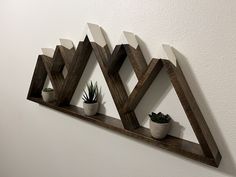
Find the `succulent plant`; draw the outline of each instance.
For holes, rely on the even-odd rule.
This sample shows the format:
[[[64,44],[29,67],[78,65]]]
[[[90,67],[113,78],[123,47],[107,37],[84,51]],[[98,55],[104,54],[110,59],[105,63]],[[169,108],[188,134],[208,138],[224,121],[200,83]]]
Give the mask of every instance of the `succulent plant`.
[[[87,84],[87,92],[84,90],[83,89],[84,93],[82,99],[83,99],[85,103],[96,103],[98,99],[98,92],[97,81],[94,85],[91,80],[90,84]]]
[[[45,88],[44,87],[43,92],[50,92],[55,91],[51,88]]]
[[[164,114],[160,112],[157,114],[153,112],[150,114],[149,115],[150,119],[154,122],[159,123],[168,123],[171,119],[169,115],[167,114],[168,115],[164,115]]]

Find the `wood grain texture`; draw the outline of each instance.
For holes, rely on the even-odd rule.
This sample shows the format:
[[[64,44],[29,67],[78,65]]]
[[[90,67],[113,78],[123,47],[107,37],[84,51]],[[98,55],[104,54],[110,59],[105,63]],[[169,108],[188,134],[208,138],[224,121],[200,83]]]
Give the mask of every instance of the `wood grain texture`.
[[[63,68],[65,64],[63,58],[61,54],[61,50],[62,46],[59,46],[58,44],[58,47],[57,45],[52,59],[53,63],[52,61],[52,66],[50,70],[52,74],[53,73],[58,73],[62,72]]]
[[[152,59],[146,71],[142,76],[129,96],[123,107],[123,111],[124,113],[132,111],[134,111],[136,107],[148,89],[152,83],[153,81],[161,70],[163,66],[162,61],[157,59]]]
[[[161,140],[157,140],[151,137],[150,130],[144,127],[140,127],[134,130],[128,130],[123,128],[122,123],[119,119],[114,118],[105,115],[99,114],[92,116],[85,116],[83,109],[72,105],[63,106],[59,106],[55,103],[46,103],[40,98],[35,98],[29,97],[28,99],[35,102],[51,108],[76,117],[83,120],[119,133],[133,138],[142,142],[145,142],[157,147],[170,151],[191,159],[196,160],[209,165],[213,166],[218,167],[219,163],[216,163],[214,159],[205,156],[199,144],[194,143],[186,140],[181,139],[168,135],[165,139]]]
[[[177,67],[174,66],[170,61],[166,60],[162,60],[165,67],[177,94],[182,105],[184,109],[190,123],[201,146],[204,153],[207,157],[214,158],[216,162],[214,163],[220,163],[216,160],[220,161],[221,157],[220,153],[211,133],[203,116],[191,91],[189,86],[188,85],[183,73],[177,61]]]
[[[80,118],[121,133],[171,151],[201,162],[218,167],[221,159],[221,155],[194,97],[178,63],[175,67],[170,61],[162,59],[152,59],[148,66],[138,45],[136,49],[128,45],[117,45],[111,54],[107,45],[101,46],[94,42],[90,42],[87,36],[84,41],[80,42],[76,50],[74,48],[68,49],[62,46],[57,46],[53,58],[48,57],[44,55],[40,55],[37,61],[27,98],[32,101]],[[198,144],[170,136],[163,140],[159,141],[152,138],[148,129],[140,126],[135,114],[134,110],[164,65],[165,67],[190,123],[195,133],[200,144]],[[70,105],[70,101],[86,66],[92,51],[93,50],[107,84],[121,119],[121,121],[104,115],[99,114],[91,117],[85,116],[82,109],[74,106]],[[126,57],[128,57],[139,81],[129,96],[126,91],[119,74],[119,71]],[[48,75],[56,94],[56,99],[55,103],[45,103],[42,101],[41,94],[47,74]],[[65,66],[69,72],[64,79],[62,71]]]
[[[32,79],[28,93],[28,96],[26,97],[41,97],[41,92],[43,88],[44,84],[46,80],[47,74],[46,70],[44,66],[44,64],[42,60],[42,56],[40,55],[39,55],[37,60],[36,67],[35,67]]]
[[[147,64],[145,59],[143,55],[139,46],[136,49],[131,46],[127,44],[124,45],[124,46],[129,60],[131,64],[138,79],[139,80],[145,72],[147,68]]]
[[[55,95],[57,99],[60,93],[60,90],[64,81],[64,78],[61,72],[60,73],[56,72],[51,72],[51,71],[53,64],[53,59],[48,57],[44,55],[42,55],[42,60],[44,64],[44,66],[46,70],[50,80],[54,89]]]
[[[113,51],[113,52],[110,59],[108,61],[108,74],[111,74],[118,73],[123,63],[127,56],[125,49],[123,45],[117,45]]]
[[[92,48],[90,43],[87,37],[86,37],[84,41],[79,43],[72,60],[71,63],[71,67],[69,67],[68,73],[62,85],[62,87],[59,95],[57,100],[57,104],[60,105],[66,105],[70,104],[70,102],[75,91],[79,81],[82,76],[84,70],[87,64],[89,58],[92,51]]]
[[[75,49],[74,47],[70,49],[65,48],[67,47],[61,46],[60,48],[60,52],[63,59],[66,67],[68,71],[69,69],[71,64],[73,60],[75,53]]]
[[[96,57],[102,71],[107,84],[110,91],[115,104],[121,119],[124,127],[126,129],[132,130],[137,128],[140,126],[135,114],[134,111],[132,111],[128,113],[124,113],[122,112],[122,108],[126,100],[127,100],[128,96],[125,89],[121,79],[118,73],[119,72],[114,73],[111,75],[108,74],[108,70],[107,68],[109,59],[111,58],[111,54],[107,46],[103,47],[102,47],[97,44],[92,42],[93,51],[94,51]]]

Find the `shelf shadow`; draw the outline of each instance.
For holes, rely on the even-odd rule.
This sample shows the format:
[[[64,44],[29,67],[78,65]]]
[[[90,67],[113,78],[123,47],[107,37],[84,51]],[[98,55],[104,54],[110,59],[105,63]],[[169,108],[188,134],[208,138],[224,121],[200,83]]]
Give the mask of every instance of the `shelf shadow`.
[[[203,92],[198,83],[196,78],[186,57],[178,51],[179,50],[174,49],[174,52],[188,83],[195,98],[209,127],[214,138],[217,144],[222,156],[222,159],[219,168],[215,170],[217,170],[232,176],[236,176],[236,164],[223,136],[222,137],[222,132],[220,131],[219,126],[216,121],[214,117],[214,115],[210,108],[210,107],[206,100]]]
[[[160,104],[166,97],[170,91],[172,87],[172,85],[166,72],[165,68],[164,67],[155,79],[137,106],[135,110],[138,120],[141,125],[143,125],[147,122],[148,118],[148,116],[147,115],[160,105]]]

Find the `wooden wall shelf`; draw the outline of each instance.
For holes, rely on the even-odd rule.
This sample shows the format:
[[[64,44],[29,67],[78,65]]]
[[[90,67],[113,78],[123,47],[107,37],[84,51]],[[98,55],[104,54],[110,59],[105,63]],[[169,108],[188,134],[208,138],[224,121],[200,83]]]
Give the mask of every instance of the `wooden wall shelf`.
[[[135,37],[132,33],[124,32],[124,36],[125,42],[116,46],[112,53],[110,51],[103,35],[101,29],[98,25],[88,24],[88,32],[83,41],[79,42],[79,46],[75,49],[72,42],[68,40],[61,40],[62,45],[58,46],[52,56],[46,49],[43,55],[39,55],[28,94],[27,99],[40,104],[95,124],[142,141],[146,142],[158,147],[177,153],[181,155],[204,163],[213,166],[218,167],[221,159],[221,155],[201,112],[188,85],[183,73],[170,47],[166,45],[163,46],[168,56],[168,60],[160,59],[153,59],[147,64],[137,41]],[[136,107],[160,71],[164,66],[168,74],[187,116],[190,123],[200,144],[195,143],[168,135],[164,140],[157,140],[151,137],[149,129],[140,126],[134,111]],[[121,120],[100,114],[93,116],[85,116],[83,109],[70,104],[71,99],[79,82],[92,51],[93,51],[99,64],[108,86],[118,111]],[[138,79],[138,83],[128,97],[123,84],[119,75],[119,70],[127,56]],[[56,101],[52,103],[46,103],[42,100],[41,93],[48,75],[56,94]],[[62,71],[65,66],[68,72],[64,79]]]

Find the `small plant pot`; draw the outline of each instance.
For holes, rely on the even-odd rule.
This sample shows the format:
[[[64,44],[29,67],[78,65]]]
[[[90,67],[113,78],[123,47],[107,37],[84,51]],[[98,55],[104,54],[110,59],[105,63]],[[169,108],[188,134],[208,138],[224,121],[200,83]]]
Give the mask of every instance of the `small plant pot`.
[[[171,120],[167,123],[159,123],[153,122],[150,118],[150,131],[153,138],[157,139],[161,139],[165,138],[168,133],[170,129],[171,124]]]
[[[42,97],[45,103],[46,102],[51,102],[55,100],[55,95],[54,91],[42,91]]]
[[[91,116],[96,114],[98,110],[98,102],[94,103],[86,103],[84,102],[83,104],[84,112],[87,116]]]

